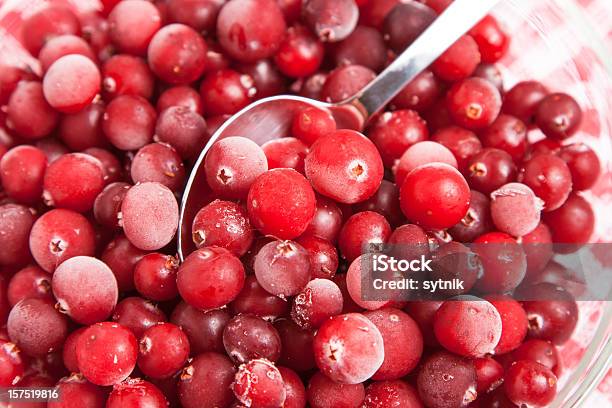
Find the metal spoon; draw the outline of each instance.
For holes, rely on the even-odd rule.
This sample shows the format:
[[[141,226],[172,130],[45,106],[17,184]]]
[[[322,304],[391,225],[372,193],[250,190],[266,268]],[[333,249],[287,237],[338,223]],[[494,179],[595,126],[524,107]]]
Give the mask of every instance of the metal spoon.
[[[246,107],[227,120],[212,136],[200,154],[189,177],[182,199],[177,237],[177,249],[181,261],[195,249],[191,237],[191,225],[196,212],[207,203],[211,192],[207,184],[203,169],[203,165],[206,154],[210,148],[217,140],[230,136],[241,136],[249,138],[257,143],[262,144],[270,140],[287,136],[294,114],[309,106],[315,106],[329,109],[335,117],[339,128],[361,130],[369,118],[385,106],[397,93],[457,40],[462,35],[482,19],[499,0],[455,0],[427,29],[378,76],[357,94],[342,102],[332,104],[292,95],[280,95],[259,100]]]

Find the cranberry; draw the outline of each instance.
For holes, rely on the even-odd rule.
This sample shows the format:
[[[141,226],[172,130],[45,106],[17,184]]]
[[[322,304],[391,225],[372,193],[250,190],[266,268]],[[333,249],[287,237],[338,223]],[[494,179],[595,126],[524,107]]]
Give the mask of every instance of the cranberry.
[[[307,145],[310,146],[318,139],[323,136],[330,134],[336,131],[336,123],[333,117],[329,111],[315,107],[309,107],[302,110],[295,115],[293,119],[291,132],[293,136],[299,139]]]
[[[275,0],[264,0],[260,1],[248,0],[231,0],[222,7],[217,19],[217,36],[222,47],[230,56],[242,62],[251,62],[272,56],[279,48],[286,30],[285,20],[279,7]]]
[[[316,198],[316,207],[314,217],[303,234],[307,235],[311,235],[320,237],[334,243],[336,240],[343,222],[343,215],[342,211],[334,201],[323,196],[317,195]]]
[[[454,123],[448,108],[447,103],[446,97],[442,97],[434,101],[430,107],[422,113],[423,117],[428,125],[430,132],[436,132],[441,129],[454,125]]]
[[[490,295],[483,298],[495,306],[501,318],[502,326],[501,336],[495,350],[495,354],[505,354],[519,347],[523,341],[527,333],[527,317],[525,311],[519,302],[506,295]]]
[[[472,188],[484,194],[488,194],[499,188],[503,185],[515,180],[517,173],[517,168],[510,155],[502,150],[494,148],[485,148],[470,158],[466,165],[466,179]]]
[[[477,44],[483,61],[489,63],[494,63],[504,56],[508,49],[510,40],[508,36],[501,28],[497,20],[492,15],[487,15],[469,31],[470,35],[473,37]]]
[[[453,120],[458,125],[473,130],[477,130],[485,128],[491,125],[497,117],[500,111],[502,102],[499,91],[489,81],[476,77],[463,80],[454,84],[448,92],[446,99],[449,112]]]
[[[155,130],[156,114],[155,110],[148,101],[139,96],[131,95],[121,95],[112,100],[108,106],[103,117],[102,126],[103,132],[111,143],[117,148],[121,150],[136,150],[151,142]]]
[[[437,59],[432,65],[432,70],[437,76],[446,81],[456,81],[464,79],[471,75],[481,61],[481,56],[476,41],[471,36],[466,34],[461,37],[442,54]]]
[[[296,26],[288,29],[287,34],[284,39],[280,44],[279,49],[275,56],[274,61],[278,68],[285,75],[295,78],[307,77],[317,72],[323,60],[324,52],[323,44],[307,29],[301,26]]]
[[[351,262],[362,254],[366,252],[368,245],[385,243],[391,234],[391,228],[385,217],[375,212],[369,211],[365,211],[353,215],[347,220],[339,234],[339,246],[341,254],[347,261]]]
[[[286,398],[286,392],[283,379],[280,372],[272,363],[265,359],[256,359],[241,365],[236,374],[232,389],[238,400],[249,405],[254,408],[260,408],[274,406],[283,406]]]
[[[458,167],[457,160],[451,151],[443,145],[439,143],[431,141],[423,141],[415,144],[406,149],[402,155],[394,168],[396,183],[401,186],[409,173],[418,167],[426,164],[435,163],[444,163],[456,168]]]
[[[34,224],[30,233],[30,248],[32,255],[38,264],[46,271],[51,273],[59,264],[68,259],[78,255],[90,256],[94,255],[95,245],[93,228],[87,219],[81,215],[72,211],[63,209],[54,209],[42,215]]]
[[[465,246],[455,241],[451,241],[440,245],[433,254],[432,259],[432,270],[429,275],[433,280],[452,281],[456,278],[463,283],[463,288],[451,289],[438,289],[438,293],[451,296],[465,294],[472,288],[479,277],[482,273],[482,265],[479,258]]]
[[[277,331],[272,324],[258,317],[246,314],[240,314],[231,319],[227,324],[223,332],[223,342],[225,350],[229,357],[237,364],[245,363],[251,360],[262,358],[275,362],[280,357],[281,345],[281,339]]]
[[[330,317],[340,314],[343,309],[343,297],[342,293],[336,284],[330,279],[312,279],[306,286],[294,299],[291,314],[292,319],[301,327],[305,329],[316,329]]]
[[[230,388],[235,374],[235,368],[231,361],[225,356],[217,353],[207,352],[196,356],[183,370],[179,377],[178,386],[178,393],[181,405],[186,408],[199,408],[205,406],[229,406],[234,399]]]
[[[499,69],[495,64],[489,63],[481,63],[476,69],[472,75],[475,77],[477,77],[485,79],[492,83],[499,91],[503,96],[504,90],[504,84],[502,75]]]
[[[205,247],[195,251],[186,258],[184,263],[180,267],[177,274],[177,287],[182,298],[192,306],[202,309],[211,309],[226,305],[236,297],[244,285],[245,274],[244,269],[239,259],[227,250],[219,247]]]
[[[331,42],[335,42],[340,41],[348,37],[356,27],[359,16],[359,11],[354,0],[341,0],[330,2],[323,0],[306,0],[303,4],[302,9],[302,13],[304,20],[309,27],[322,41]]]
[[[28,266],[16,272],[10,280],[7,289],[7,294],[8,302],[11,307],[24,299],[35,298],[52,301],[53,297],[51,290],[50,275],[37,266]]]
[[[301,291],[310,279],[310,257],[308,252],[297,243],[290,241],[272,241],[261,248],[255,258],[254,265],[255,274],[260,285],[269,293],[282,297],[295,295]]]
[[[146,375],[153,378],[163,378],[171,376],[183,367],[189,355],[189,342],[186,334],[176,325],[169,323],[160,323],[149,328],[145,331],[139,341],[139,354],[137,363],[140,370]]]
[[[392,406],[403,406],[409,408],[417,408],[422,406],[417,392],[412,386],[401,380],[393,381],[381,381],[372,383],[367,387],[365,399],[362,406],[365,408],[382,408]]]
[[[110,37],[113,43],[122,53],[126,53],[141,56],[146,54],[147,48],[153,36],[161,28],[161,16],[154,4],[148,2],[144,3],[137,0],[126,0],[119,3],[113,8],[108,17],[109,31]],[[138,26],[138,30],[133,29]]]
[[[390,103],[399,109],[412,109],[420,113],[425,111],[432,106],[439,96],[441,92],[441,86],[440,82],[431,71],[425,70],[420,73],[407,85],[406,85]]]
[[[203,103],[207,108],[206,112],[210,115],[215,115],[234,114],[249,104],[256,91],[253,80],[249,75],[242,75],[236,71],[229,69],[222,69],[211,73],[206,76],[200,87],[200,92]]]
[[[340,102],[354,95],[363,88],[375,78],[375,72],[368,68],[360,65],[347,65],[334,69],[327,77],[321,91],[320,99],[329,102]]]
[[[0,254],[0,265],[18,265],[27,262],[30,258],[29,238],[31,234],[32,227],[35,221],[35,216],[31,210],[27,207],[15,204],[5,204],[0,206],[0,246],[3,250]]]
[[[528,125],[532,124],[535,118],[536,110],[539,104],[549,92],[545,86],[536,81],[524,81],[518,83],[513,87],[504,95],[503,112],[514,116]]]
[[[137,95],[147,99],[151,98],[154,88],[154,79],[150,69],[146,61],[141,58],[125,54],[120,54],[113,56],[105,61],[102,69],[103,83],[103,88],[108,99],[112,99],[120,95]]]
[[[458,171],[449,165],[441,163],[433,163],[418,167],[408,174],[400,190],[400,202],[402,210],[408,219],[426,228],[441,229],[451,227],[463,218],[469,208],[469,199],[470,191],[467,183]]]
[[[382,25],[386,17],[400,1],[398,0],[380,0],[378,1],[359,1],[357,2],[360,9],[360,17],[363,23],[367,25],[378,29],[382,28]]]
[[[527,129],[524,123],[515,117],[505,114],[501,114],[481,135],[482,144],[487,147],[497,148],[506,151],[515,161],[519,161],[524,155],[527,149]]]
[[[417,388],[422,401],[426,406],[434,408],[441,408],[464,407],[476,399],[476,390],[477,384],[476,371],[472,362],[464,358],[442,351],[434,354],[425,361],[419,371],[417,378]]]
[[[362,314],[352,313],[333,317],[325,322],[320,328],[315,336],[313,346],[315,354],[315,360],[320,370],[333,380],[345,384],[356,384],[364,381],[373,376],[383,364],[384,354],[383,338],[377,327]],[[363,348],[363,344],[369,344],[369,348]]]
[[[105,184],[120,181],[123,177],[123,171],[122,166],[119,160],[111,151],[96,147],[91,147],[83,151],[83,153],[87,154],[99,160],[102,165]]]
[[[167,109],[173,107],[181,107],[188,108],[188,110],[196,113],[202,115],[204,112],[199,93],[194,89],[191,86],[175,86],[167,89],[161,93],[157,101],[156,108],[161,117],[163,112]]]
[[[5,340],[0,340],[0,368],[1,372],[0,379],[0,384],[4,387],[8,387],[16,385],[21,379],[24,373],[24,361],[20,351],[15,344]]]
[[[137,248],[123,235],[119,235],[110,241],[100,256],[101,260],[109,266],[113,272],[117,280],[120,291],[128,291],[134,289],[134,269],[137,262],[147,253]]]
[[[302,329],[290,319],[280,319],[275,321],[274,325],[277,330],[282,342],[281,355],[278,363],[300,372],[307,371],[315,367],[314,355],[312,345],[314,336],[311,331]]]
[[[365,261],[359,256],[351,262],[346,275],[346,286],[348,294],[352,301],[362,309],[373,310],[379,309],[391,303],[390,300],[371,300],[363,299],[362,294],[362,285],[363,273],[367,277],[373,272],[368,269],[362,271],[363,266],[365,265]]]
[[[126,381],[114,385],[106,403],[106,408],[118,408],[128,406],[144,406],[152,408],[164,408],[169,404],[161,390],[151,383],[140,379],[127,379]]]
[[[508,183],[491,193],[491,215],[493,222],[499,231],[518,237],[525,235],[533,231],[538,225],[540,221],[540,214],[543,203],[534,193],[529,187],[521,183]],[[522,216],[516,217],[517,212]]]
[[[516,361],[525,360],[534,361],[541,364],[555,372],[559,370],[560,357],[559,356],[556,347],[552,344],[550,342],[538,339],[528,339],[515,350],[511,354],[512,360]]]
[[[494,390],[502,384],[504,372],[503,366],[491,357],[481,357],[473,360],[477,379],[477,392],[480,394],[488,393]]]
[[[97,222],[107,228],[116,229],[119,225],[119,215],[122,201],[130,187],[127,183],[118,182],[109,184],[105,188],[95,199],[93,209],[94,215]]]
[[[89,382],[80,374],[73,374],[68,377],[63,378],[57,383],[56,388],[57,392],[61,396],[59,400],[52,400],[47,403],[47,407],[52,408],[71,408],[77,402],[83,406],[94,407],[101,407],[105,406],[106,394],[102,388]]]
[[[308,385],[307,392],[308,402],[312,408],[355,408],[360,407],[365,397],[365,391],[362,383],[352,384],[344,384],[333,381],[320,372],[316,372],[311,378]]]
[[[298,81],[291,87],[299,91],[299,95],[312,99],[318,100],[322,100],[322,89],[329,74],[325,72],[319,72],[307,78]]]
[[[463,242],[471,242],[479,236],[492,230],[493,224],[490,214],[490,201],[485,195],[475,190],[470,190],[470,207],[461,221],[451,228],[448,231],[454,239]]]
[[[251,275],[246,277],[245,283],[243,289],[234,300],[231,305],[232,311],[237,314],[242,313],[247,313],[252,314],[266,320],[272,321],[281,316],[287,314],[289,306],[287,301],[269,293],[258,283],[255,276]]]
[[[170,0],[166,2],[168,21],[185,24],[199,32],[209,32],[214,29],[218,14],[225,0]]]
[[[256,62],[240,66],[238,69],[241,73],[252,79],[253,83],[253,88],[252,95],[254,99],[259,99],[280,94],[287,94],[286,85],[287,80],[277,68],[275,64],[268,59],[264,59]]]
[[[339,265],[337,249],[332,243],[322,238],[312,235],[305,234],[299,238],[296,242],[309,252],[310,257],[311,277],[314,278],[331,278],[335,275]]]
[[[593,209],[589,203],[583,197],[576,194],[571,194],[562,206],[555,210],[550,212],[544,213],[543,217],[545,222],[551,231],[553,242],[563,244],[583,244],[588,242],[593,232],[595,221]],[[566,245],[564,249],[570,249],[574,247]]]
[[[11,95],[6,108],[7,119],[7,125],[10,129],[15,131],[19,136],[29,140],[38,140],[50,134],[57,125],[59,118],[58,114],[45,99],[42,83],[35,81],[21,81]]]
[[[113,321],[128,329],[139,339],[147,329],[160,323],[166,321],[166,317],[163,312],[150,302],[142,298],[136,297],[127,297],[118,303],[112,317]]]
[[[46,41],[58,35],[69,34],[80,35],[81,28],[77,17],[67,7],[58,5],[46,5],[46,6],[32,14],[23,21],[22,31],[24,34],[23,40],[25,47],[32,55],[37,56]]]
[[[50,38],[43,46],[38,56],[43,72],[46,72],[53,63],[62,57],[75,54],[84,56],[86,57],[95,63],[97,59],[92,49],[88,43],[80,37],[70,34],[66,34]]]
[[[187,106],[171,106],[161,112],[158,118],[156,126],[154,140],[160,142],[166,143],[172,146],[180,155],[184,159],[189,159],[196,156],[200,148],[206,140],[206,122],[197,111],[196,107],[191,107]],[[163,97],[163,94],[158,101],[158,110]],[[194,90],[190,89],[194,92],[199,101],[199,96]],[[191,102],[185,102],[186,105]]]
[[[171,322],[181,327],[189,339],[191,351],[196,354],[208,351],[213,351],[220,352],[224,350],[222,339],[223,329],[231,317],[230,313],[225,309],[202,311],[197,309],[181,301],[175,308],[171,316]]]
[[[552,235],[549,228],[541,221],[534,230],[520,238],[520,242],[523,246],[527,258],[528,274],[527,278],[532,278],[546,267],[553,255]]]
[[[519,180],[531,188],[536,195],[543,200],[544,204],[543,210],[547,212],[555,210],[561,206],[567,199],[572,189],[571,177],[571,173],[566,163],[558,157],[551,154],[541,154],[535,156],[526,162],[521,170]]]
[[[58,131],[58,135],[62,142],[72,150],[79,151],[85,150],[91,148],[105,147],[109,145],[109,141],[105,137],[101,127],[102,120],[105,110],[104,104],[94,102],[79,112],[68,115],[63,115],[60,121]]]
[[[77,358],[76,351],[76,347],[80,334],[85,331],[88,327],[80,327],[72,332],[67,336],[63,346],[62,353],[62,357],[63,363],[65,367],[69,371],[73,373],[79,371]]]
[[[7,322],[7,328],[8,334],[12,342],[22,351],[26,354],[33,357],[43,356],[51,352],[60,349],[67,335],[67,319],[55,309],[52,302],[43,299],[29,298],[21,301],[12,308],[9,314]]]
[[[565,139],[571,136],[576,132],[580,125],[582,117],[582,111],[576,101],[569,95],[562,93],[554,93],[548,95],[541,100],[538,105],[535,114],[535,120],[537,125],[546,136],[557,139]]]
[[[290,137],[284,137],[286,138],[275,139],[267,142],[261,146],[267,158],[269,169],[282,168],[291,168],[303,174],[304,172],[304,159],[308,152],[308,148],[303,142],[298,139]]]
[[[557,379],[550,369],[536,362],[524,360],[517,362],[510,366],[505,376],[504,389],[509,399],[514,403],[518,405],[543,406],[547,405],[555,398],[557,385]]]
[[[521,247],[514,238],[507,234],[500,232],[489,232],[475,239],[472,249],[481,259],[484,269],[484,273],[477,283],[476,288],[483,292],[498,293],[503,293],[508,292],[516,288],[522,281],[526,273],[527,263],[525,254]]]
[[[337,66],[350,65],[354,64],[364,66],[374,71],[380,71],[385,65],[387,61],[387,49],[382,34],[375,29],[365,26],[357,26],[353,32],[345,39],[337,44],[332,50],[332,54]]]
[[[176,284],[176,276],[178,269],[178,260],[172,256],[157,253],[153,253],[145,256],[137,263],[134,269],[134,286],[141,295],[149,299],[156,301],[161,301],[174,299],[178,294],[178,290]]]
[[[574,143],[561,148],[558,154],[560,158],[564,160],[568,166],[572,177],[572,187],[574,191],[580,191],[589,189],[596,183],[601,171],[601,166],[597,154],[588,146],[582,143]]]
[[[429,133],[427,129],[425,121],[414,111],[410,110],[398,110],[393,112],[386,112],[380,116],[368,131],[368,136],[374,143],[378,149],[385,165],[389,167],[393,166],[396,162],[408,148],[419,142],[427,140]]]
[[[287,408],[298,408],[305,407],[306,403],[306,391],[301,379],[296,372],[284,367],[278,367],[278,369],[281,374],[283,380],[286,396],[285,401],[283,406]]]
[[[153,182],[157,182],[164,185],[175,192],[183,186],[185,179],[185,169],[181,158],[173,147],[167,144],[161,143],[153,143],[144,146],[138,151],[132,160],[130,168],[131,177],[134,183]]]
[[[19,83],[20,82],[26,80],[34,80],[38,78],[32,71],[30,67],[26,65],[22,66],[16,66],[0,64],[0,102],[3,106],[7,104],[11,95],[14,91]]]

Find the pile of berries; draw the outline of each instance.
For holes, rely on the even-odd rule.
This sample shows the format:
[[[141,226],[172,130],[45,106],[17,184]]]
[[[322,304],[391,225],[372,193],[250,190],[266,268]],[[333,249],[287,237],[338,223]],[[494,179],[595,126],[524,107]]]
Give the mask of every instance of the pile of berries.
[[[34,66],[0,66],[0,387],[57,387],[61,396],[47,407],[91,407],[280,408],[492,407],[545,406],[554,399],[561,368],[556,348],[571,337],[579,315],[572,294],[556,285],[569,272],[552,260],[552,243],[581,244],[589,241],[594,225],[594,212],[580,193],[596,184],[601,165],[591,147],[571,140],[581,124],[581,108],[571,96],[550,90],[537,81],[523,81],[508,89],[495,64],[509,48],[509,37],[491,15],[482,20],[397,95],[385,111],[372,119],[364,132],[338,128],[330,112],[312,106],[295,115],[289,136],[257,146],[246,134],[220,139],[209,150],[203,168],[211,193],[190,227],[196,249],[181,264],[176,257],[177,204],[194,161],[208,139],[228,117],[258,98],[287,92],[337,103],[361,89],[432,22],[451,0],[402,1],[389,0],[104,0],[102,11],[74,11],[55,1],[27,15],[23,23],[22,44],[38,61]],[[471,242],[482,267],[434,270],[432,278],[462,278],[466,289],[448,294],[449,299],[421,301],[364,300],[361,293],[361,250],[365,243],[399,244],[436,258],[469,252]],[[534,300],[518,301],[511,296],[529,284]]]

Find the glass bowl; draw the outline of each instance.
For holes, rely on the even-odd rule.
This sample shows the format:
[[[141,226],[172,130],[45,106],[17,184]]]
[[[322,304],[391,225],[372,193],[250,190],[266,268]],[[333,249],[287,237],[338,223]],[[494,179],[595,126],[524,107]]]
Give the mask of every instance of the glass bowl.
[[[594,189],[583,194],[592,204],[596,215],[596,229],[590,242],[607,243],[612,239],[612,155],[611,139],[612,111],[609,97],[612,93],[612,51],[607,48],[603,37],[594,32],[591,22],[579,4],[590,2],[572,0],[502,0],[493,12],[512,37],[510,51],[498,64],[503,74],[506,89],[521,80],[534,79],[541,81],[552,90],[566,92],[574,96],[583,108],[584,117],[581,129],[571,140],[581,141],[593,147],[601,159],[603,173]],[[559,349],[563,371],[559,384],[559,394],[550,407],[583,407],[597,385],[606,374],[612,362],[612,301],[579,301],[579,322],[571,339]],[[0,0],[0,60],[8,64],[28,64],[38,71],[37,62],[19,45],[21,17],[44,6],[48,2],[43,0]],[[52,3],[63,3],[82,11],[96,9],[100,4],[95,0],[57,0]],[[541,137],[537,131],[530,131],[530,140]],[[605,400],[596,404],[610,404]]]

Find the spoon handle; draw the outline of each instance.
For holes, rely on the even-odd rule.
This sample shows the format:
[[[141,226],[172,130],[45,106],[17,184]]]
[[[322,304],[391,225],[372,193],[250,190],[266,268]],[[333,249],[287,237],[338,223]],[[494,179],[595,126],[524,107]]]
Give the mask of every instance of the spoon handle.
[[[358,94],[340,103],[340,105],[355,104],[369,117],[380,110],[398,94],[402,88],[406,85],[433,62],[459,38],[481,20],[499,0],[454,0],[441,15],[437,17],[429,27],[381,73]]]

